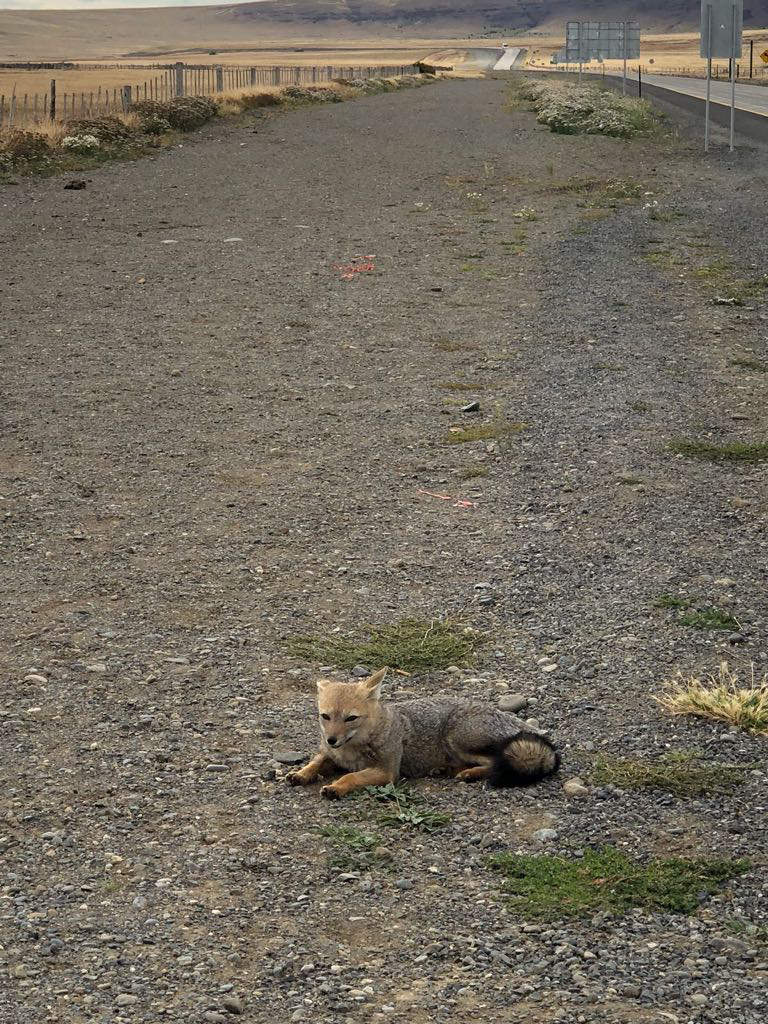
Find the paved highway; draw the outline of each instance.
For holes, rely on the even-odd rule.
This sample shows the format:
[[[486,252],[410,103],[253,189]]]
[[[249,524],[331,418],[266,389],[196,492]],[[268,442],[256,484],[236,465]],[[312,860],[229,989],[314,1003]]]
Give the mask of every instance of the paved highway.
[[[643,75],[643,83],[665,89],[703,99],[706,95],[706,80],[663,75],[652,75]],[[743,80],[736,80],[736,107],[740,109],[762,115],[768,115],[768,86],[750,85]],[[711,84],[711,98],[712,102],[731,106],[731,83],[720,80],[713,80]],[[637,78],[636,73],[630,77],[632,81],[636,85]]]

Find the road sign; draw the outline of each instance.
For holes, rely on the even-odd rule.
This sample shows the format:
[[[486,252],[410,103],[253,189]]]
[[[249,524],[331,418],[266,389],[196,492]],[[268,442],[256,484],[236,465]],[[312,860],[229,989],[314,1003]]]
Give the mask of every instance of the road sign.
[[[634,59],[640,56],[640,31],[638,22],[585,22],[569,21],[566,26],[566,50],[567,60],[572,63],[585,63],[596,58],[611,59]]]
[[[734,152],[736,98],[736,65],[742,54],[743,0],[701,0],[701,33],[700,56],[707,59],[705,115],[705,153],[709,148],[709,133],[711,90],[712,58],[729,59],[731,88],[730,135],[729,149]]]
[[[768,64],[768,49],[759,54],[760,58],[764,63]]]
[[[743,0],[702,0],[701,9],[701,34],[700,57],[709,59],[716,58],[720,59],[741,58],[742,46],[743,11]]]

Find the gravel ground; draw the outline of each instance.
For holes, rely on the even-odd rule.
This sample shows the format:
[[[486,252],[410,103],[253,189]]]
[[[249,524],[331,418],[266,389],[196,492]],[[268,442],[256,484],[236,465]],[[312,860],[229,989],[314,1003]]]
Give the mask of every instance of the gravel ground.
[[[4,381],[0,495],[3,520],[2,735],[1,1024],[175,1022],[491,1022],[759,1024],[767,1017],[765,742],[712,724],[669,718],[652,699],[665,676],[730,662],[767,667],[766,468],[688,461],[665,449],[672,437],[766,440],[766,374],[732,363],[738,357],[768,358],[767,307],[714,305],[698,266],[727,255],[744,278],[765,273],[760,251],[768,230],[763,153],[701,157],[698,141],[631,142],[551,136],[526,111],[506,111],[504,82],[455,82],[211,129],[157,160],[105,167],[79,192],[55,178],[0,187]],[[286,654],[286,641],[298,634],[447,613],[461,616],[489,636],[475,667],[391,682],[388,695],[444,692],[483,698],[519,691],[564,750],[564,774],[532,790],[495,792],[433,779],[416,788],[451,824],[433,835],[382,827],[369,798],[331,805],[281,782],[290,753],[313,753],[313,667]],[[486,856],[500,850],[573,853],[606,841],[639,855],[706,854],[752,857],[755,867],[689,917],[647,912],[540,925],[507,909]],[[672,748],[748,765],[748,781],[732,796],[690,798],[591,786],[586,798],[567,799],[562,781],[587,772],[593,752],[654,756]],[[381,835],[376,870],[329,867],[333,843],[317,829],[344,823]],[[741,624],[733,633],[689,629],[652,603],[660,593],[685,594],[730,611]],[[568,186],[571,176],[630,179],[648,193],[614,208]],[[524,422],[525,428],[495,440],[446,445],[451,426]]]

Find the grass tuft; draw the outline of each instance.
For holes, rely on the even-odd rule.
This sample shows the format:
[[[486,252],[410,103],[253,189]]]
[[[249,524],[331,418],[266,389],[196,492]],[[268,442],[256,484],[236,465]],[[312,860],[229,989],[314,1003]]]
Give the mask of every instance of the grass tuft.
[[[743,874],[751,866],[743,860],[671,858],[640,862],[613,848],[589,850],[579,860],[547,855],[500,854],[492,858],[491,865],[504,875],[504,891],[511,896],[512,905],[527,918],[536,917],[552,919],[608,911],[622,915],[635,907],[678,913],[693,913],[699,906],[703,894],[714,894],[722,883]]]
[[[733,442],[721,445],[708,442],[682,438],[671,441],[668,446],[670,451],[688,457],[702,459],[715,462],[754,463],[768,460],[768,443],[753,443]]]
[[[457,471],[457,475],[459,479],[467,481],[476,478],[488,477],[488,469],[481,466],[476,467],[467,467]]]
[[[727,662],[722,662],[717,673],[702,677],[678,675],[665,683],[665,693],[655,699],[672,715],[691,715],[724,722],[759,735],[768,735],[768,673],[757,679],[753,665],[750,680],[744,686],[738,673],[730,669]]]
[[[768,364],[765,363],[755,358],[749,357],[739,357],[731,360],[731,365],[744,369],[751,370],[763,373],[768,373]]]
[[[444,436],[443,440],[444,444],[458,444],[469,443],[481,440],[497,439],[522,430],[527,426],[523,423],[507,422],[495,422],[491,423],[473,425],[454,429]]]
[[[591,780],[598,785],[612,784],[626,790],[658,789],[682,796],[693,796],[711,793],[728,793],[745,781],[747,769],[743,766],[705,761],[692,754],[676,753],[665,755],[657,759],[647,760],[600,757],[590,773]]]
[[[447,352],[472,351],[478,348],[476,344],[464,341],[454,341],[447,339],[438,340],[433,343],[435,348],[440,351]]]
[[[376,852],[383,849],[382,838],[372,833],[364,832],[356,827],[344,825],[329,825],[320,829],[320,834],[331,840],[332,848],[328,858],[329,866],[341,871],[362,871],[378,865],[387,858]]]
[[[694,602],[690,599],[667,594],[660,594],[653,602],[653,607],[664,609],[686,609],[691,607]]]
[[[433,620],[405,619],[395,624],[371,628],[368,640],[358,640],[333,634],[298,637],[286,646],[291,654],[309,661],[349,669],[358,664],[366,664],[372,667],[385,666],[414,673],[442,670],[451,665],[467,665],[472,662],[474,653],[483,640],[481,634],[448,620]]]
[[[740,624],[737,619],[726,612],[715,607],[709,607],[704,609],[691,611],[679,617],[678,622],[683,625],[702,630],[725,630],[732,631],[740,629]]]
[[[449,814],[431,810],[425,806],[425,800],[404,783],[391,783],[384,786],[366,788],[367,794],[377,802],[387,804],[390,808],[379,818],[382,824],[397,827],[409,827],[421,832],[432,833],[446,826],[452,820]]]
[[[466,381],[455,379],[440,382],[439,386],[445,390],[454,391],[474,391],[476,386],[470,381]]]

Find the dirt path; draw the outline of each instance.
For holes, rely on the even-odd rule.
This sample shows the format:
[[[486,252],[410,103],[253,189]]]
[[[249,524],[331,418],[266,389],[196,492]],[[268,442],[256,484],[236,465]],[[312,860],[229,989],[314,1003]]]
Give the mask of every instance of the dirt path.
[[[666,448],[677,437],[766,442],[768,315],[755,282],[765,271],[758,244],[768,231],[760,154],[703,163],[694,144],[557,137],[539,130],[529,112],[505,110],[504,83],[466,81],[307,110],[220,130],[154,161],[104,168],[81,192],[30,180],[0,190],[3,417],[0,487],[3,532],[0,840],[4,863],[0,964],[0,1024],[226,1020],[236,995],[248,1021],[652,1022],[755,1024],[766,1017],[766,799],[763,742],[666,716],[651,699],[665,675],[731,662],[766,666],[766,464],[734,466],[683,459]],[[736,795],[689,798],[595,786],[585,801],[565,801],[559,780],[529,792],[497,794],[437,781],[418,788],[452,823],[434,835],[383,828],[368,800],[333,807],[282,785],[275,751],[313,751],[312,667],[286,654],[286,640],[297,634],[459,612],[490,636],[475,669],[392,683],[389,693],[447,691],[494,699],[509,686],[563,745],[566,776],[586,773],[594,751],[645,756],[692,748],[748,767]],[[641,854],[749,855],[759,866],[689,917],[657,913],[539,925],[505,909],[486,855],[503,849],[573,853],[604,842]],[[323,825],[357,825],[379,835],[386,867],[329,870]],[[660,594],[688,595],[696,607],[716,606],[739,620],[731,631],[694,630],[653,604]],[[481,425],[495,438],[450,445],[451,428]],[[751,292],[739,308],[712,304],[741,288]]]

